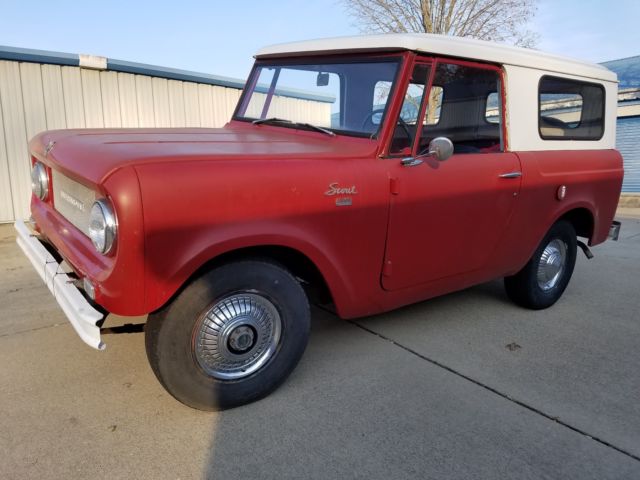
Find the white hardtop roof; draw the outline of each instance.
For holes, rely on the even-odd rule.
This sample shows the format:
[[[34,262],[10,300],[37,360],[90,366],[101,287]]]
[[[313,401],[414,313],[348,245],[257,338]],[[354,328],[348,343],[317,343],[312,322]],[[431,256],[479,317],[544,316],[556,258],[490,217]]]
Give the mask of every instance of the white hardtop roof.
[[[535,50],[467,38],[442,35],[413,33],[411,34],[384,34],[340,37],[303,41],[267,46],[257,51],[256,58],[279,57],[330,53],[345,53],[367,51],[389,51],[408,50],[481,61],[525,67],[613,82],[617,82],[617,75],[602,65],[546,53]]]

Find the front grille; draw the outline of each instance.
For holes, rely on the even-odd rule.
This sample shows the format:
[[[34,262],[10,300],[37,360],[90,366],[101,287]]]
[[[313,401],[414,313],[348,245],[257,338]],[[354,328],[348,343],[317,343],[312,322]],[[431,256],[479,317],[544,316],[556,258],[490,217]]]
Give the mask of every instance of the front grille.
[[[52,170],[52,175],[54,206],[57,211],[61,214],[77,228],[88,236],[89,229],[89,217],[91,208],[95,200],[95,193],[94,191],[56,171]]]

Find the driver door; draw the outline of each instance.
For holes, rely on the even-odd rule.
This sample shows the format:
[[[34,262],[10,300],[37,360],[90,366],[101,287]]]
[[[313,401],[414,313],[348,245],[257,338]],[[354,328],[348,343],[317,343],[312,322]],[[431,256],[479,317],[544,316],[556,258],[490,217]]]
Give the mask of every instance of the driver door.
[[[391,204],[382,281],[383,289],[396,290],[426,284],[451,277],[491,270],[488,263],[508,227],[520,187],[520,165],[517,155],[506,151],[503,124],[504,112],[502,105],[501,71],[498,67],[466,62],[437,60],[432,63],[419,62],[415,64],[396,130],[388,148],[389,173],[391,178]],[[430,139],[444,135],[454,143],[454,154],[445,161],[419,155],[427,151]],[[410,155],[422,161],[403,165],[401,159]],[[413,92],[421,92],[418,99]]]

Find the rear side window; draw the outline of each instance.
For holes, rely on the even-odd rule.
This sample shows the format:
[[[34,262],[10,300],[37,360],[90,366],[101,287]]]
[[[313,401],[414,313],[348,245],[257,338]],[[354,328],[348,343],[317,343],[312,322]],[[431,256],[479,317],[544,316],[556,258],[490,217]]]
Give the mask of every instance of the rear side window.
[[[601,85],[556,77],[543,76],[539,84],[539,133],[542,139],[549,140],[598,140],[603,137],[604,127],[604,117],[605,95],[604,89]]]

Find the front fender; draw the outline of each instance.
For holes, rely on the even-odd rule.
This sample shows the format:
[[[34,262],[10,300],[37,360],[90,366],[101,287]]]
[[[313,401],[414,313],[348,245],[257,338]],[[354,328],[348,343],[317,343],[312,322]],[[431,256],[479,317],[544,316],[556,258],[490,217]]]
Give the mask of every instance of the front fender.
[[[268,228],[264,225],[256,225],[251,229],[245,226],[233,230],[229,229],[221,232],[217,229],[203,228],[199,231],[184,236],[187,242],[169,252],[165,258],[174,260],[161,263],[150,261],[147,267],[147,287],[146,311],[154,311],[161,307],[205,264],[223,255],[242,249],[254,247],[282,247],[294,250],[308,258],[317,268],[323,277],[330,291],[338,311],[347,309],[354,294],[354,288],[348,281],[349,277],[340,263],[337,255],[332,254],[330,246],[316,244],[319,239],[312,239],[308,233],[292,226],[278,225],[277,233],[264,233]]]

